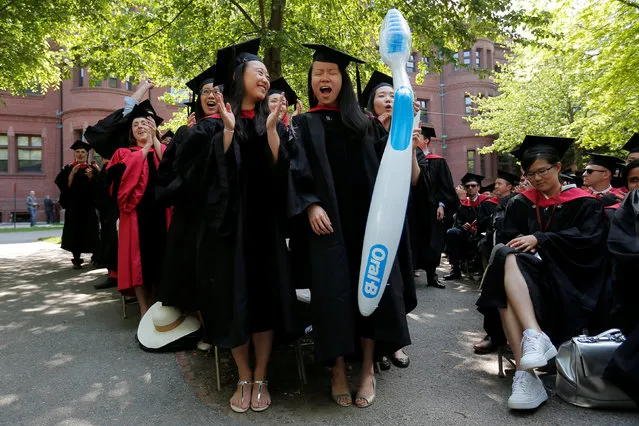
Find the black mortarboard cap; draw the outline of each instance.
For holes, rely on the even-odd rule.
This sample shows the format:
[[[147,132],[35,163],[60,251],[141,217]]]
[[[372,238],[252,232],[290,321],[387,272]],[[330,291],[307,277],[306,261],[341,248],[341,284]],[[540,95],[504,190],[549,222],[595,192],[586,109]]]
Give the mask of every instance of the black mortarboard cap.
[[[134,106],[132,111],[128,115],[129,122],[132,122],[135,118],[152,116],[155,122],[158,127],[163,121],[163,119],[157,115],[151,104],[150,100],[146,100],[139,103]]]
[[[215,77],[214,77],[216,85],[224,84],[225,88],[230,88],[230,83],[236,68],[243,62],[257,61],[262,62],[262,59],[257,56],[261,41],[261,37],[250,40],[218,49],[217,53]]]
[[[79,149],[85,149],[87,152],[92,149],[91,145],[81,140],[77,140],[71,145],[70,149],[76,150]]]
[[[168,130],[161,136],[161,140],[164,140],[166,138],[172,138],[174,137],[174,133],[170,130]]]
[[[495,188],[495,183],[492,183],[484,187],[481,187],[480,190],[481,193],[486,192],[493,192]]]
[[[623,149],[628,151],[631,153],[639,152],[639,133],[634,133],[633,135],[623,147]]]
[[[436,137],[436,133],[434,127],[430,126],[422,126],[421,128],[421,132],[424,137],[427,138],[432,138]]]
[[[506,171],[504,170],[498,170],[497,172],[498,176],[497,177],[505,180],[510,183],[510,184],[515,185],[519,184],[520,180],[520,176]]]
[[[372,108],[372,98],[379,87],[384,86],[388,86],[393,87],[393,82],[392,77],[375,70],[365,87],[359,100],[359,103],[362,108]]]
[[[521,160],[525,153],[552,153],[556,154],[561,158],[563,157],[570,146],[574,142],[573,138],[541,136],[527,135],[524,139],[523,143],[516,149],[511,152],[517,159]]]
[[[201,87],[205,81],[212,82],[215,78],[216,69],[216,65],[214,64],[208,68],[198,75],[186,83],[186,86],[195,94],[199,93]]]
[[[607,169],[614,175],[616,171],[620,170],[623,166],[622,164],[622,160],[616,157],[605,155],[603,155],[592,153],[587,154],[592,158],[588,164],[596,165],[603,167]]]
[[[365,62],[348,54],[333,48],[320,44],[302,44],[306,47],[315,50],[313,57],[313,61],[333,63],[337,64],[341,69],[345,69],[351,61],[357,64],[364,64]]]
[[[283,77],[273,80],[270,84],[269,96],[273,94],[279,94],[284,93],[287,101],[289,105],[294,105],[297,101],[298,97],[296,93],[290,86]]]
[[[484,178],[484,176],[479,175],[472,173],[466,173],[461,179],[462,184],[465,184],[472,181],[476,182],[481,185],[481,182]]]
[[[365,64],[365,62],[348,54],[333,48],[320,44],[302,44],[306,47],[315,50],[313,57],[313,62],[317,61],[322,62],[334,63],[338,65],[339,68],[343,70],[348,66],[350,62],[354,62],[356,64]],[[362,97],[361,82],[359,68],[356,66],[356,87],[358,102]]]
[[[576,174],[569,168],[564,170],[559,174],[559,175],[561,179],[568,181],[572,183],[575,183],[577,178]]]

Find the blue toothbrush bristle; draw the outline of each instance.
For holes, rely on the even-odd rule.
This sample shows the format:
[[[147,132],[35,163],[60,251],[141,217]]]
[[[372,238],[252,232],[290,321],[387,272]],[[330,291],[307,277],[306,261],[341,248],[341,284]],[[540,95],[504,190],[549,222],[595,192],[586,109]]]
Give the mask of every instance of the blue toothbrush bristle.
[[[403,52],[406,50],[405,46],[407,40],[403,33],[396,33],[394,34],[389,34],[388,52],[391,53]]]

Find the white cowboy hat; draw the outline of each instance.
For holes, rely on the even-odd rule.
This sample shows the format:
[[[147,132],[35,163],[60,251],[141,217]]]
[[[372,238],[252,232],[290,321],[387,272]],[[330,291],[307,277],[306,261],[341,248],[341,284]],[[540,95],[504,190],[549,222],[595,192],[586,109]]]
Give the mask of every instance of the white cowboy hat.
[[[190,315],[183,315],[179,309],[171,306],[163,306],[161,302],[155,302],[140,320],[137,333],[138,340],[142,346],[151,349],[159,349],[181,338],[198,330],[201,325],[198,319]]]

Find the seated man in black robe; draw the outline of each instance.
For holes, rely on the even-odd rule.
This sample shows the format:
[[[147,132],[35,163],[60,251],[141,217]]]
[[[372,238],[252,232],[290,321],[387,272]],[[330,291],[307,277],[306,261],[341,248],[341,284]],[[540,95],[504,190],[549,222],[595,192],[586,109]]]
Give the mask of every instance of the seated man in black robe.
[[[467,198],[463,200],[457,211],[454,226],[447,231],[446,240],[447,253],[451,267],[451,273],[443,278],[446,280],[451,280],[461,278],[461,262],[468,257],[470,253],[474,252],[471,243],[471,237],[475,234],[477,227],[477,222],[480,206],[484,202],[489,199],[484,195],[479,193],[480,187],[480,183],[485,177],[471,173],[466,173],[461,180],[467,192]]]

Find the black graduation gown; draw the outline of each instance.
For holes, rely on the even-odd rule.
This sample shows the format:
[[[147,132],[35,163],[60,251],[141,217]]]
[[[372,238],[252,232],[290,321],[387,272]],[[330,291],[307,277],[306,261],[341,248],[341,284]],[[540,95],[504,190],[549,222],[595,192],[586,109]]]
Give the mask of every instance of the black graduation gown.
[[[96,213],[95,199],[99,172],[95,167],[91,166],[93,173],[93,178],[89,179],[86,174],[86,169],[79,169],[75,175],[70,188],[68,184],[68,178],[73,168],[73,165],[66,165],[56,177],[55,182],[60,191],[59,204],[66,209],[61,248],[65,250],[78,253],[94,253],[98,250],[99,238],[98,219]]]
[[[376,311],[368,318],[362,317],[357,306],[358,278],[366,221],[379,163],[385,144],[387,133],[376,119],[372,119],[364,135],[356,135],[343,124],[339,111],[320,110],[296,116],[293,120],[294,138],[291,166],[295,195],[294,209],[290,213],[294,216],[290,244],[297,270],[297,287],[311,288],[311,312],[316,361],[329,364],[337,357],[353,353],[360,336],[374,339],[381,352],[393,351],[411,344],[405,315],[416,306],[415,288],[410,260],[407,238],[403,238],[384,294]],[[312,232],[305,209],[312,203],[318,203],[326,210],[335,232],[330,235],[319,236]]]
[[[417,160],[420,170],[419,181],[411,187],[410,198],[407,215],[409,220],[411,251],[415,270],[421,269],[426,270],[434,264],[431,239],[434,231],[433,221],[436,221],[436,207],[433,216],[431,188],[431,184],[429,173],[428,161],[423,154],[417,147]]]
[[[173,207],[170,227],[167,232],[165,253],[160,280],[157,291],[157,299],[167,306],[177,307],[184,311],[194,311],[198,309],[198,298],[196,280],[196,262],[195,241],[198,229],[196,225],[199,221],[198,196],[193,187],[186,186],[183,180],[176,170],[176,164],[175,160],[180,146],[188,136],[189,130],[187,126],[182,126],[176,132],[164,153],[158,169],[158,179],[156,189],[156,197],[159,203],[166,207]]]
[[[608,248],[613,260],[613,290],[615,310],[613,314],[614,326],[629,334],[639,323],[639,309],[636,308],[639,299],[639,193],[636,189],[627,195],[620,207],[616,210],[611,222],[608,238]]]
[[[537,319],[542,328],[556,345],[571,337],[579,334],[589,325],[597,305],[606,275],[605,230],[602,204],[583,190],[572,188],[562,192],[556,207],[540,207],[541,229],[538,223],[535,204],[523,194],[518,194],[507,205],[502,231],[497,242],[505,244],[519,235],[534,235],[538,241],[538,252],[541,258],[531,254],[519,252],[507,246],[495,249],[493,262],[487,268],[483,290],[477,304],[481,312],[496,308],[505,308],[507,304],[504,282],[504,271],[506,255],[515,253],[519,268],[527,283]],[[544,196],[532,189],[525,192],[529,196],[541,200]]]
[[[477,227],[474,239],[478,241],[478,248],[480,253],[484,258],[488,258],[492,249],[493,241],[493,231],[494,233],[493,223],[495,215],[500,206],[501,200],[496,197],[493,197],[480,204],[477,219]]]
[[[189,131],[187,139],[178,146],[174,169],[192,192],[199,195],[196,202],[198,207],[195,242],[195,270],[197,286],[198,307],[201,312],[207,333],[213,344],[223,347],[232,348],[246,343],[252,333],[273,329],[286,332],[293,331],[291,314],[295,293],[290,281],[288,257],[284,233],[286,183],[289,163],[285,142],[288,135],[283,125],[278,124],[281,143],[276,165],[266,137],[257,135],[253,119],[240,117],[246,130],[245,138],[236,133],[227,153],[223,152],[223,125],[220,119],[204,119]]]
[[[434,272],[439,265],[441,260],[441,255],[444,247],[447,227],[445,221],[438,221],[436,215],[440,202],[445,205],[445,216],[450,217],[457,212],[460,202],[455,190],[455,188],[450,170],[445,159],[434,155],[426,156],[420,148],[417,148],[417,153],[420,169],[425,170],[427,174],[430,184],[428,217],[421,219],[430,225],[430,236],[428,252],[428,262],[426,271]],[[413,253],[414,258],[418,257]]]
[[[118,243],[117,224],[117,220],[119,217],[119,210],[116,197],[111,194],[117,194],[117,183],[115,192],[111,192],[112,185],[116,180],[119,185],[119,179],[121,176],[121,170],[116,167],[108,170],[105,164],[98,175],[96,205],[99,213],[100,225],[100,248],[99,263],[111,271],[117,271],[117,247]]]
[[[613,323],[625,333],[627,340],[615,352],[604,374],[605,379],[610,380],[626,392],[639,406],[639,311],[636,304],[639,299],[639,287],[638,283],[639,271],[639,189],[635,189],[629,193],[616,211],[611,223],[608,239],[608,248],[614,260],[614,290],[615,310],[613,314]]]

